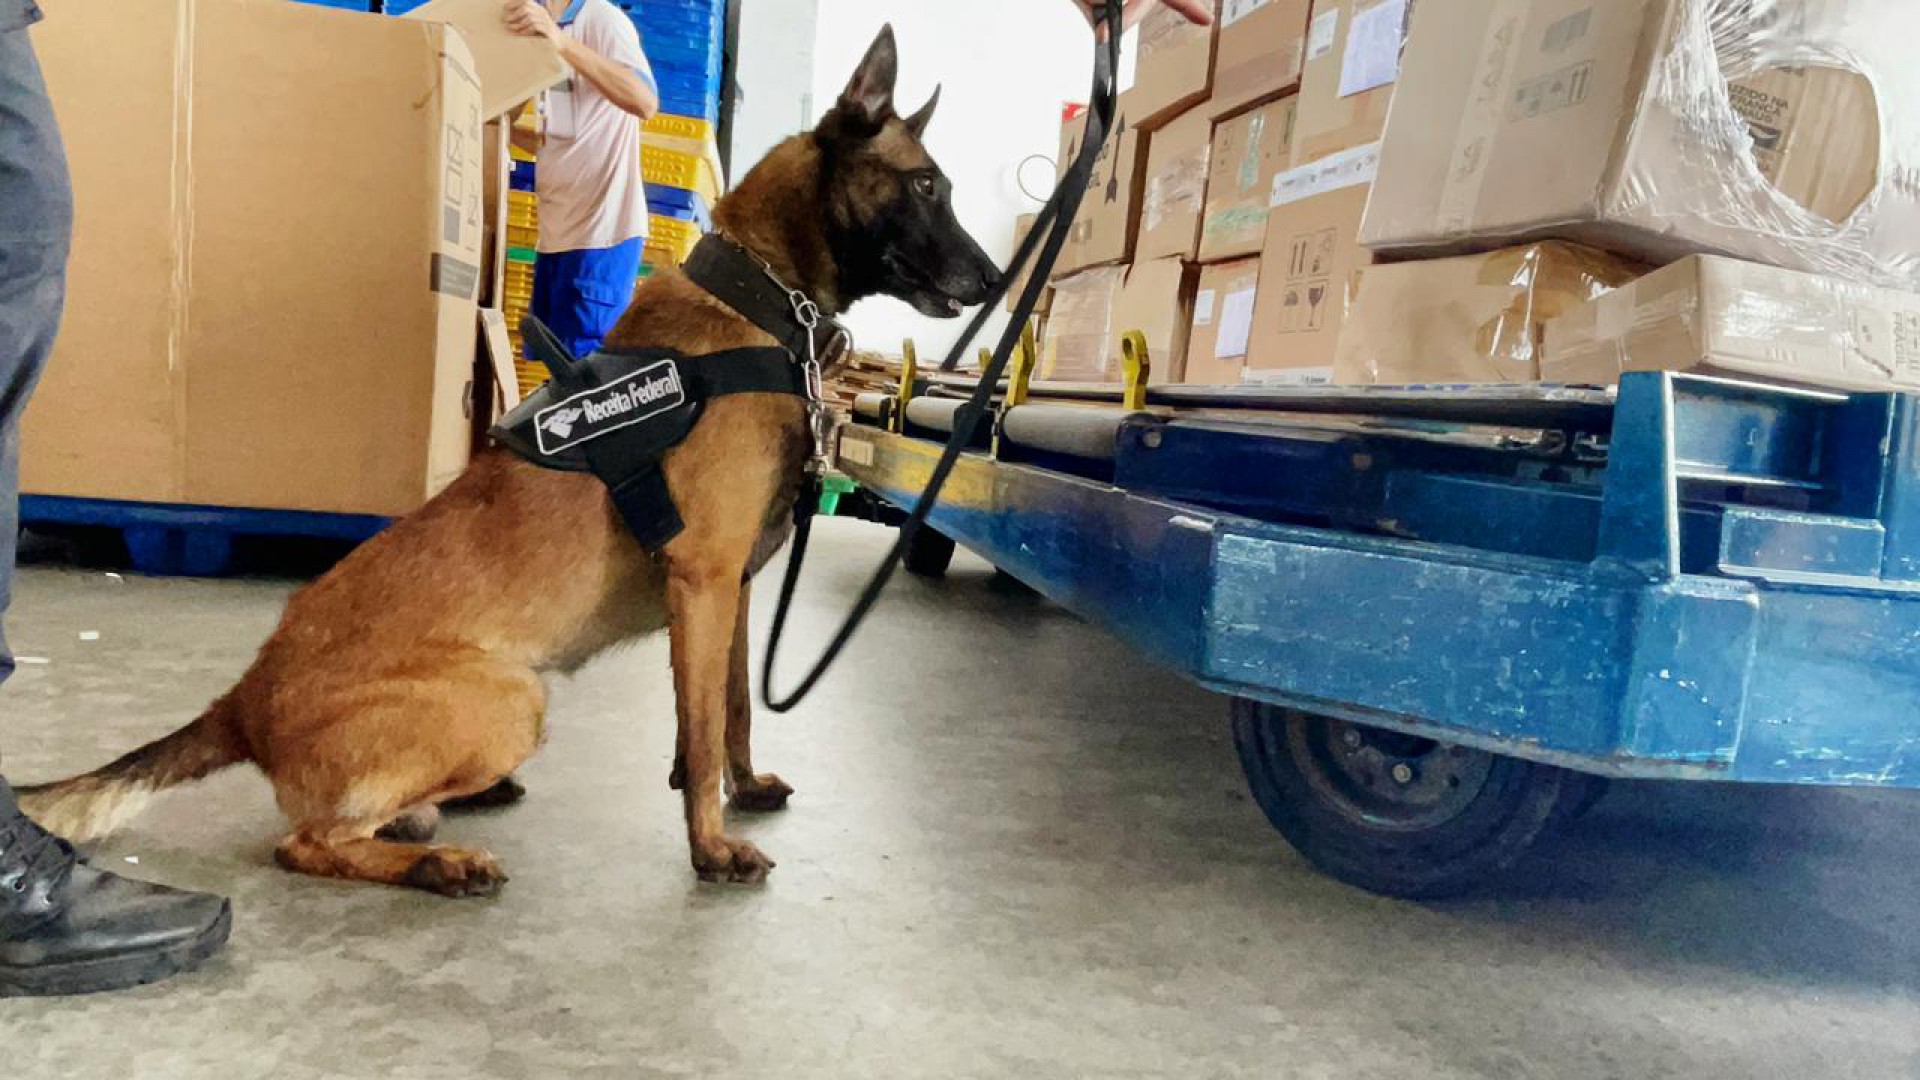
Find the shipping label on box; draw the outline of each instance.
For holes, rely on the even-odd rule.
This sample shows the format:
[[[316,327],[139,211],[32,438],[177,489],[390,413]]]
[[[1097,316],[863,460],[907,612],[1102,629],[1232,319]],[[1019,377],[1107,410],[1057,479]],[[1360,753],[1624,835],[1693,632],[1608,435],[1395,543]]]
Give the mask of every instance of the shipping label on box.
[[[1401,46],[1405,39],[1409,8],[1408,0],[1320,0],[1314,5],[1307,56],[1302,75],[1291,156],[1295,168],[1356,147],[1377,142],[1383,132],[1400,66]]]

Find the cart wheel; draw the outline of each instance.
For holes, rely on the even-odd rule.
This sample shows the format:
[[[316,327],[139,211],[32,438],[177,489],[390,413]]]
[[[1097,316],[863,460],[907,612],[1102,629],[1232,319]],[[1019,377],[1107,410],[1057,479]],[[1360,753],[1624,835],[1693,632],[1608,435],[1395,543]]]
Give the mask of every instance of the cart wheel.
[[[1236,745],[1254,797],[1277,830],[1312,864],[1336,879],[1376,893],[1416,899],[1442,898],[1470,891],[1512,864],[1562,817],[1555,811],[1565,800],[1578,798],[1588,785],[1568,782],[1578,774],[1505,756],[1235,698],[1232,709]]]
[[[917,576],[932,579],[939,579],[945,576],[953,558],[956,546],[953,540],[929,526],[923,525],[915,534],[909,546],[904,559],[905,570]]]
[[[1611,783],[1607,777],[1579,772],[1570,772],[1564,783],[1566,790],[1560,805],[1558,818],[1561,823],[1571,822],[1584,816],[1602,799],[1609,789]]]

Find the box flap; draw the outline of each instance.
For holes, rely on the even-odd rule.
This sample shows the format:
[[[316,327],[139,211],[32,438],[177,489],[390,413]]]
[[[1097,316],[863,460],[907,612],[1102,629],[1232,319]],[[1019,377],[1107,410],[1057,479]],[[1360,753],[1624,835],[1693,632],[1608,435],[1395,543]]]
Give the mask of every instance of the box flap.
[[[401,17],[450,24],[460,31],[472,53],[474,66],[482,85],[482,110],[485,117],[499,116],[567,78],[570,70],[553,45],[541,38],[516,35],[503,24],[503,0],[433,0]]]

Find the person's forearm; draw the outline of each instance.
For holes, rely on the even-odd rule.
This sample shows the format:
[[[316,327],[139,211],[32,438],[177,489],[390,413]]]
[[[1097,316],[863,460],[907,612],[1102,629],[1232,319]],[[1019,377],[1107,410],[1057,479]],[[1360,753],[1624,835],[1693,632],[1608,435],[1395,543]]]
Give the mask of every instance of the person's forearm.
[[[542,133],[536,130],[531,130],[510,124],[509,131],[511,144],[529,154],[537,154],[544,141]]]
[[[576,40],[566,38],[560,48],[561,56],[603,95],[618,107],[644,121],[652,118],[659,110],[658,95],[635,71],[614,63]]]

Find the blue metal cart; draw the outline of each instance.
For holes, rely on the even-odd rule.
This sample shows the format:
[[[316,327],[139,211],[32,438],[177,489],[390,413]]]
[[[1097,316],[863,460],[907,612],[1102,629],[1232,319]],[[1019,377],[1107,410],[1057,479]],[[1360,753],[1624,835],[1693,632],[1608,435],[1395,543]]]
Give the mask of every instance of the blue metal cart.
[[[1472,889],[1595,801],[1608,777],[1896,787],[1920,787],[1920,401],[1903,395],[1826,393],[1669,374],[1628,374],[1617,391],[1545,387],[1391,390],[1130,388],[1123,407],[1108,388],[1058,385],[1044,402],[1018,371],[1000,397],[989,435],[961,460],[910,563],[936,573],[956,540],[1043,594],[1193,680],[1231,696],[1233,729],[1253,794],[1279,832],[1324,872],[1372,891],[1425,898]],[[909,372],[899,396],[863,395],[839,444],[838,467],[887,504],[911,506],[952,429],[959,393]]]

